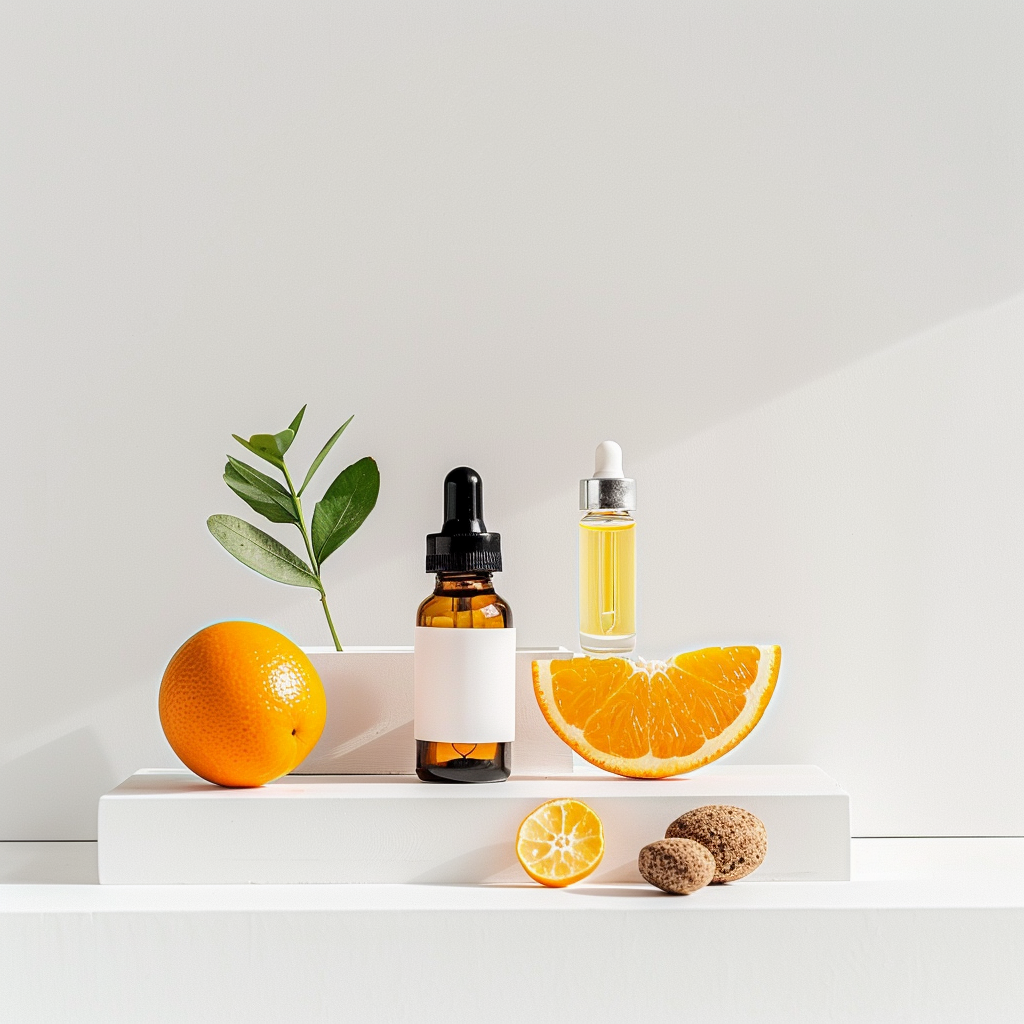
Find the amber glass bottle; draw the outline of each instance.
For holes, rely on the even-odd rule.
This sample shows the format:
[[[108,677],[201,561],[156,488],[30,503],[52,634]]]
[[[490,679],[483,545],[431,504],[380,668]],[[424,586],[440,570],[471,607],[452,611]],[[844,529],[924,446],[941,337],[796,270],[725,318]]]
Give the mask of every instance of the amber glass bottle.
[[[448,474],[445,483],[445,521],[441,532],[427,537],[427,570],[436,573],[434,592],[420,604],[417,614],[416,682],[416,771],[421,781],[445,783],[503,782],[511,772],[511,748],[514,735],[514,675],[515,637],[511,607],[494,591],[492,573],[501,569],[500,534],[488,533],[483,521],[482,484],[475,471],[462,466]]]
[[[512,612],[510,606],[494,591],[491,572],[466,572],[462,573],[437,573],[434,593],[423,601],[418,609],[417,626],[438,628],[473,628],[477,629],[508,628],[512,627]],[[511,768],[511,742],[465,744],[417,740],[417,775],[425,781],[446,782],[481,782],[502,781],[509,776]]]

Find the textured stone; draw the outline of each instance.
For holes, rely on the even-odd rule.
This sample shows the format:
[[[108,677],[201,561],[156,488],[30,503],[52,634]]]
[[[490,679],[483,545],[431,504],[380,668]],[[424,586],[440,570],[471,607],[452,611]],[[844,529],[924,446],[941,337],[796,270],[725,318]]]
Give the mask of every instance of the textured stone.
[[[671,823],[666,831],[666,838],[678,838],[696,841],[710,851],[715,861],[714,883],[734,881],[749,874],[762,864],[767,851],[767,833],[761,820],[745,809],[728,805],[707,805],[687,812]]]
[[[708,884],[714,875],[715,861],[709,851],[700,844],[688,839],[666,838],[647,845],[640,851],[638,864],[641,875],[651,884],[671,894],[688,894]]]

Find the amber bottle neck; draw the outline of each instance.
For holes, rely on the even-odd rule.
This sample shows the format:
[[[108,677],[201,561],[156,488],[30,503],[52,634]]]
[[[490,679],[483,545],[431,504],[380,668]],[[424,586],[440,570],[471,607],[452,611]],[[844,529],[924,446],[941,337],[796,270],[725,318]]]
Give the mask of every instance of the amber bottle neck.
[[[461,573],[440,573],[436,575],[434,593],[439,594],[470,591],[484,593],[493,592],[493,581],[491,572],[465,572]]]

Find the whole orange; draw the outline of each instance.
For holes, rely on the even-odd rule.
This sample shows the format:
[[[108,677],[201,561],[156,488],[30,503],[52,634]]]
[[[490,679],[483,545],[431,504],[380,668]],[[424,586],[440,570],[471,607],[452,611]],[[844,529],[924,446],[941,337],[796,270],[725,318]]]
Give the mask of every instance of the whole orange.
[[[326,699],[322,684],[310,660],[291,640],[268,627],[252,622],[235,621],[213,624],[194,635],[177,650],[164,672],[159,695],[159,715],[166,738],[184,764],[203,779],[228,787],[256,787],[287,774],[299,765],[320,738],[326,719]]]

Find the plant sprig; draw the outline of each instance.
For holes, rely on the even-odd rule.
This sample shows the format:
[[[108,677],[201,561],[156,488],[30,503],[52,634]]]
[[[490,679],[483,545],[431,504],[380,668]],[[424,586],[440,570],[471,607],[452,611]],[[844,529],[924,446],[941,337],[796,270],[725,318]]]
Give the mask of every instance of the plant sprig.
[[[239,561],[268,578],[284,584],[317,590],[337,651],[342,649],[329,609],[321,575],[322,563],[358,530],[376,504],[380,482],[378,467],[373,459],[367,456],[348,466],[333,481],[313,510],[312,529],[307,528],[301,497],[307,486],[353,418],[349,417],[328,440],[310,466],[297,491],[284,457],[297,435],[307,406],[303,406],[288,428],[276,434],[254,434],[247,440],[237,435],[232,435],[245,449],[280,470],[285,485],[230,455],[223,476],[227,485],[255,511],[271,522],[295,524],[303,538],[308,562],[268,534],[236,516],[221,514],[210,516],[206,523],[213,537]]]

